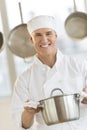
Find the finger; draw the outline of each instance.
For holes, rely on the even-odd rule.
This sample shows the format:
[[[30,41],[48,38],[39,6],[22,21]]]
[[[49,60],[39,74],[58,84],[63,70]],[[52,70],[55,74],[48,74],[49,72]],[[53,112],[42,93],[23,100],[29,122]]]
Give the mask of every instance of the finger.
[[[28,99],[24,102],[29,102],[31,100]]]
[[[40,110],[41,112],[41,108],[37,108],[36,111],[37,114]]]
[[[84,97],[82,101],[80,102],[86,104],[87,104],[87,97]]]
[[[87,87],[85,87],[84,89],[83,87],[83,91],[87,93]]]
[[[31,112],[35,112],[36,110],[36,109],[29,107],[24,107],[25,110]]]

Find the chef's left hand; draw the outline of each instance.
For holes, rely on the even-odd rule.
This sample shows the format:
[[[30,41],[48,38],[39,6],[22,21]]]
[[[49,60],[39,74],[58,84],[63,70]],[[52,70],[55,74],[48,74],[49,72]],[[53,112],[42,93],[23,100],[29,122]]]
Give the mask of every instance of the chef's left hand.
[[[81,103],[86,104],[87,104],[87,96],[85,97],[84,97],[82,101],[81,102]],[[87,93],[87,88],[86,86],[83,90],[83,92]]]

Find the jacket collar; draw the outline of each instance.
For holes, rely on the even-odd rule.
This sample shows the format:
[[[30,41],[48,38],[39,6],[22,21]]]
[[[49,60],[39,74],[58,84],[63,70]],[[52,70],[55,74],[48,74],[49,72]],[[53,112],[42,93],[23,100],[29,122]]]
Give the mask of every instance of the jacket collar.
[[[62,52],[58,49],[57,50],[57,59],[55,65],[54,64],[53,69],[55,67],[57,71],[59,64],[60,66],[60,64],[62,60],[63,56]],[[38,59],[36,55],[34,57],[34,63],[38,65],[40,67],[47,67],[50,68],[48,66],[44,64]]]

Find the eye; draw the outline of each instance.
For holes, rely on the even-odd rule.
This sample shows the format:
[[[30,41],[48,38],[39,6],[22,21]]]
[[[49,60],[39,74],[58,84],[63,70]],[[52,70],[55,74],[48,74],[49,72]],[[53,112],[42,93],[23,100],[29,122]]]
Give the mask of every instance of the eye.
[[[53,35],[51,31],[46,33],[47,36],[52,35]]]
[[[41,36],[41,34],[40,33],[36,33],[35,36]]]

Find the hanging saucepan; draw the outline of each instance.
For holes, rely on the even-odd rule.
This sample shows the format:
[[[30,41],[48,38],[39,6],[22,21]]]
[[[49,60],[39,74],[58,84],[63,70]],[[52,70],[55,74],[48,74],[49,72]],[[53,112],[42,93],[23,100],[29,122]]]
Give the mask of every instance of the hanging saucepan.
[[[39,103],[38,108],[41,108],[42,114],[44,120],[47,125],[51,125],[59,123],[63,123],[64,122],[76,120],[80,118],[80,114],[79,103],[80,95],[79,93],[71,94],[64,94],[62,90],[58,88],[52,90],[50,98],[45,99],[40,101],[40,105]],[[60,95],[52,96],[54,91],[55,91],[57,90],[61,91],[62,94]]]
[[[71,13],[67,18],[65,21],[65,28],[66,32],[70,38],[78,40],[85,38],[87,35],[87,14],[79,11],[77,11],[76,6],[75,0],[74,1],[74,8],[75,12]]]
[[[36,53],[34,48],[33,45],[29,39],[29,34],[27,30],[27,24],[23,23],[22,15],[20,2],[19,1],[19,5],[21,17],[22,24],[21,24],[17,26],[13,29],[11,31],[8,37],[8,46],[9,48],[12,52],[13,53],[18,56],[24,58],[32,56]]]
[[[3,39],[3,35],[1,31],[0,34],[0,53],[3,49],[4,45]]]

